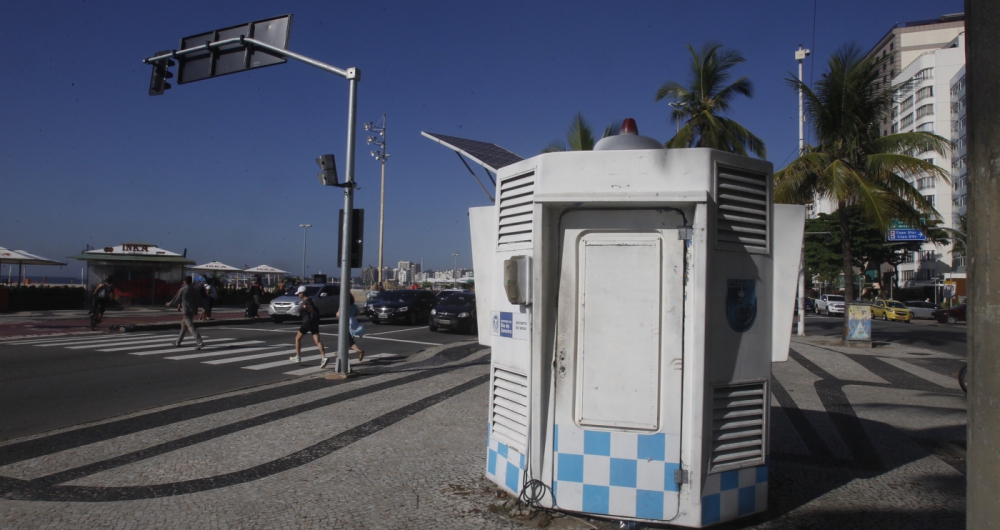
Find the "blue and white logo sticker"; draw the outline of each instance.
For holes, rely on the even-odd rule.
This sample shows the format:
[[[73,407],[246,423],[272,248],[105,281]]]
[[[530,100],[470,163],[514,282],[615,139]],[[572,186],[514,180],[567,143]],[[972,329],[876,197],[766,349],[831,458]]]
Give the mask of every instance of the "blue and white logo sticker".
[[[529,319],[527,314],[507,312],[498,312],[494,311],[492,314],[492,335],[504,338],[509,338],[519,340],[528,340],[530,333]]]
[[[726,306],[726,314],[729,325],[735,331],[741,333],[745,332],[753,326],[757,312],[757,300],[755,290],[756,281],[752,279],[728,279],[727,283]]]
[[[500,316],[499,321],[500,325],[499,336],[506,338],[513,338],[513,315],[509,312],[500,312],[499,315]]]

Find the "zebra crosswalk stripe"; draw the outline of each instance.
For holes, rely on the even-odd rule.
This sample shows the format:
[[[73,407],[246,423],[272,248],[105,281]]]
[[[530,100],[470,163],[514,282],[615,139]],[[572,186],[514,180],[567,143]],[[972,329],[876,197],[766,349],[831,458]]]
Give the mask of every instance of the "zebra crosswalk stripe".
[[[295,355],[295,350],[293,349],[286,350],[275,352],[270,352],[246,356],[209,361],[205,361],[202,363],[217,365],[256,359],[286,355]],[[317,346],[310,347],[305,347],[301,349],[302,352],[319,350]]]
[[[30,344],[37,347],[52,347],[69,346],[81,344],[90,344],[111,343],[136,340],[157,338],[159,336],[149,335],[142,335],[138,336],[130,335],[129,336],[107,337],[109,336],[97,337],[93,337],[86,339],[80,339],[69,341],[50,342],[38,344]]]
[[[129,345],[150,343],[157,342],[168,342],[176,340],[176,336],[161,336],[161,337],[129,341],[120,341],[112,343],[94,343],[66,346],[67,349],[95,349],[108,346]]]
[[[328,370],[333,366],[335,355],[331,357],[331,363],[325,368],[320,368],[319,366],[315,366],[284,372],[285,375],[306,375]],[[362,364],[366,364],[373,360],[383,358],[389,358],[400,357],[396,354],[385,353],[381,354],[366,355],[363,361],[351,360],[351,366]]]
[[[65,343],[80,342],[103,338],[112,338],[104,332],[91,332],[86,334],[62,335],[55,337],[38,338],[13,340],[0,342],[0,344],[21,345],[29,345],[55,343]],[[137,333],[128,335],[131,337],[140,336],[149,336],[153,333]]]
[[[174,360],[184,360],[226,355],[271,349],[277,347],[276,345],[265,345],[260,346],[230,350],[216,350],[194,354],[164,357],[167,359]],[[230,345],[243,344],[241,343],[234,343]],[[259,341],[251,341],[254,342],[261,342]]]
[[[292,364],[297,364],[296,362],[288,359],[278,361],[256,365],[246,366],[240,367],[244,369],[255,370],[261,370],[274,367]],[[301,357],[301,361],[309,361],[322,359],[320,355],[314,355],[313,356]],[[293,349],[292,353],[294,353]]]
[[[158,348],[164,345],[158,342],[156,343],[125,346],[117,346],[113,348],[102,349],[96,350],[100,352],[114,352],[141,349],[154,348]],[[219,342],[230,341],[237,340],[234,338],[218,338],[216,339],[203,339],[202,343]]]

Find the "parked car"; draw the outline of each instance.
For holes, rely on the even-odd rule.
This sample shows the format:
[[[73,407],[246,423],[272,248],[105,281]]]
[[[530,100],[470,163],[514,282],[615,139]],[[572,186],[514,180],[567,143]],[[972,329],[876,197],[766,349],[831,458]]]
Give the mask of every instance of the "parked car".
[[[815,312],[815,299],[810,298],[805,296],[805,304],[804,304],[806,312]],[[798,312],[799,299],[796,297],[793,311],[797,316]]]
[[[935,309],[939,309],[941,307],[927,301],[906,301],[904,303],[910,310],[913,315],[913,318],[923,318],[930,319],[934,318],[933,314]]]
[[[476,320],[477,316],[475,295],[470,292],[452,291],[440,299],[430,313],[429,327],[430,331],[436,331],[440,328],[457,330],[470,333],[476,330]]]
[[[307,288],[306,293],[316,304],[320,312],[321,318],[335,316],[339,308],[339,300],[340,286],[333,284],[303,284]],[[302,301],[295,293],[297,286],[287,290],[284,294],[273,299],[268,306],[268,314],[274,323],[279,323],[291,319],[301,319],[301,312],[300,308]]]
[[[874,301],[871,307],[872,318],[880,318],[885,321],[890,320],[897,320],[909,323],[912,318],[912,313],[907,306],[900,302],[895,300],[885,300],[879,299]]]
[[[382,292],[376,291],[372,291],[369,295],[363,306],[360,310],[361,314],[371,317],[374,313],[373,308],[375,305],[379,303]]]
[[[431,311],[436,302],[435,293],[425,290],[400,290],[384,291],[376,303],[372,307],[373,315],[369,315],[370,322],[376,324],[398,320],[403,320],[409,324],[414,324],[427,322]]]
[[[440,302],[444,298],[453,293],[466,293],[471,294],[471,290],[457,289],[446,289],[441,291],[436,294],[436,299]]]
[[[962,304],[960,305],[946,309],[938,309],[933,312],[933,316],[938,322],[945,323],[954,324],[959,321],[967,321],[966,304]]]
[[[845,310],[845,298],[841,295],[823,294],[815,301],[815,314],[824,314],[828,316],[832,314],[838,314],[843,315]]]

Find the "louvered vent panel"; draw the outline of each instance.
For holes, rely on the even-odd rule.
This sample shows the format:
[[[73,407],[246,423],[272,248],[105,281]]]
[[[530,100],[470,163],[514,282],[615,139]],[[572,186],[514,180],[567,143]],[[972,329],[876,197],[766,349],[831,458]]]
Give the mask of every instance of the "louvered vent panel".
[[[709,470],[712,472],[763,464],[765,457],[766,410],[765,403],[767,397],[765,382],[714,388],[713,409],[712,441]]]
[[[492,414],[491,419],[493,436],[523,453],[526,448],[528,426],[528,385],[527,377],[498,367],[494,367],[492,391]]]
[[[522,243],[532,243],[532,237],[533,197],[535,188],[535,174],[531,172],[501,181],[498,199],[499,209],[498,247],[502,247]]]
[[[720,167],[718,175],[716,194],[717,207],[717,247],[732,250],[757,250],[767,252],[769,248],[769,221],[770,201],[766,174],[737,172]]]

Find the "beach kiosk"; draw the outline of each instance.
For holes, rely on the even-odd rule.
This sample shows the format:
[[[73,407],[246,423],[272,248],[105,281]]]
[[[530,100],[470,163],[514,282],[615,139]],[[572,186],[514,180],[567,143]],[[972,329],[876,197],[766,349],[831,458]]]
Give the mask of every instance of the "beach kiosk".
[[[115,300],[121,305],[153,305],[166,303],[179,289],[185,273],[185,266],[195,264],[192,260],[186,259],[186,250],[183,255],[160,248],[156,245],[145,243],[124,243],[124,244],[85,251],[81,254],[69,258],[87,262],[87,286],[88,294],[108,276],[114,276]]]
[[[546,507],[609,518],[702,527],[767,510],[768,481],[769,387],[772,362],[787,359],[805,208],[772,204],[772,165],[768,162],[707,149],[663,149],[661,142],[638,135],[633,121],[627,119],[620,135],[602,139],[592,151],[547,153],[498,168],[496,205],[470,209],[480,343],[492,346],[486,475],[500,487]]]

